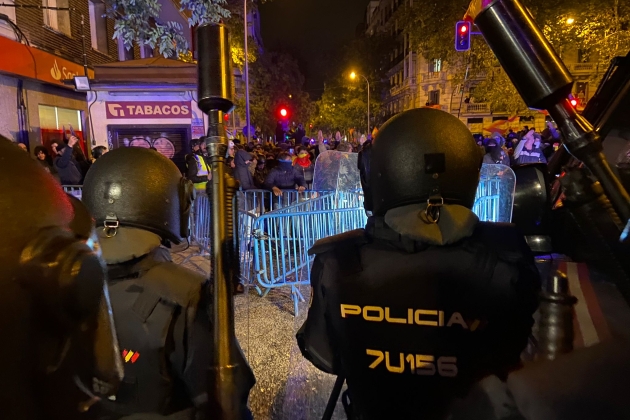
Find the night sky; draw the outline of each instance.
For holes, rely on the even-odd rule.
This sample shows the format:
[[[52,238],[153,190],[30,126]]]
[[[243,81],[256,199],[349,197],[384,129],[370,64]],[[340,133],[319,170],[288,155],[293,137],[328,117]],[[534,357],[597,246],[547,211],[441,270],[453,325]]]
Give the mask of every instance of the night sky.
[[[330,63],[338,54],[341,47],[355,37],[357,26],[365,20],[366,8],[370,0],[273,0],[268,3],[260,6],[262,39],[266,50],[287,52],[298,59],[302,72],[306,78],[305,89],[314,99],[321,95],[326,77],[332,76],[331,72],[336,70],[337,66]]]

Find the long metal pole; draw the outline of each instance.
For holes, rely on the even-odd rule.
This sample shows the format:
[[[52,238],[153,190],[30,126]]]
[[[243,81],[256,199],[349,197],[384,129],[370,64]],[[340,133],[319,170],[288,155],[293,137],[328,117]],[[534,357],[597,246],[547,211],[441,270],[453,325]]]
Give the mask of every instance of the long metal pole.
[[[247,143],[251,142],[250,141],[251,135],[250,113],[249,90],[249,76],[248,53],[248,25],[247,2],[249,0],[244,0],[244,47],[245,63],[244,67],[245,85],[245,92],[246,96],[245,100],[246,116],[247,138]]]
[[[370,86],[369,81],[367,77],[363,76],[366,81],[367,85],[367,131],[366,136],[370,134]]]

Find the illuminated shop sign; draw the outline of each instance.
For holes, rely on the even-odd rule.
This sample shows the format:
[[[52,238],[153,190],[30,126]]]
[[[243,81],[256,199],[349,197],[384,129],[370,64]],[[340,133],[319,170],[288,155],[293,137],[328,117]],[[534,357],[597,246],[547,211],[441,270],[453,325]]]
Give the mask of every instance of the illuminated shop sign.
[[[139,101],[115,102],[105,101],[107,119],[189,119],[192,117],[191,106],[191,102],[171,101]]]

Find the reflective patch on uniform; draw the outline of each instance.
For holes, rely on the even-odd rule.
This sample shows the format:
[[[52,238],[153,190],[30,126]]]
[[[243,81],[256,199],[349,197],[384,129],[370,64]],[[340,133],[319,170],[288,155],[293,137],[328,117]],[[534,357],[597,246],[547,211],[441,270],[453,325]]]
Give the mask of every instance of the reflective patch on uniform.
[[[140,353],[125,349],[122,353],[123,360],[127,363],[134,363],[138,360]]]

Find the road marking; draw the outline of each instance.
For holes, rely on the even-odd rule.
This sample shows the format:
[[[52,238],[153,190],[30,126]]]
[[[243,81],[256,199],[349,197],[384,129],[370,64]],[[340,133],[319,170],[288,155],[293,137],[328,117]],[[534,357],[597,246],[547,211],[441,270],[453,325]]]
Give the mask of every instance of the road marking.
[[[584,347],[589,347],[600,342],[600,339],[597,330],[591,317],[586,299],[581,286],[578,270],[578,263],[568,262],[566,264],[566,272],[568,279],[570,293],[577,298],[577,303],[574,308],[575,315],[582,339]]]

